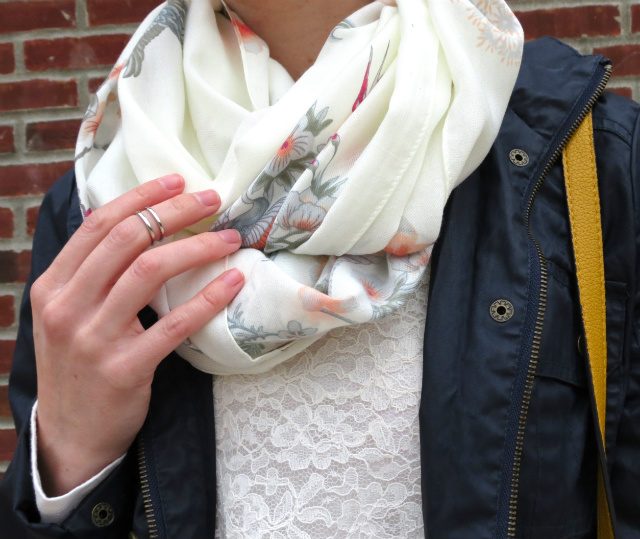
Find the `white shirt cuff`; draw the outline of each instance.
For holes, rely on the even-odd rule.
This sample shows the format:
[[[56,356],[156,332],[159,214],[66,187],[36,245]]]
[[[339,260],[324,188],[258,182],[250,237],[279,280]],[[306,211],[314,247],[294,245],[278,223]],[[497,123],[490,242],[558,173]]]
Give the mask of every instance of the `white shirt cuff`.
[[[121,463],[125,455],[114,461],[93,477],[64,495],[50,498],[46,496],[42,488],[38,467],[37,452],[37,425],[36,420],[37,400],[32,409],[30,424],[31,436],[31,468],[36,504],[39,511],[42,523],[60,524],[79,504],[84,498],[108,476],[111,471]]]

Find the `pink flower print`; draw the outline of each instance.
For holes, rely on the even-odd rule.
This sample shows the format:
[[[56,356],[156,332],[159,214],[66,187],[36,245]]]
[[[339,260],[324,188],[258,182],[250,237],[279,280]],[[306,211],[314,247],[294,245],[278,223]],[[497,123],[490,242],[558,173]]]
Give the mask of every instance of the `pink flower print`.
[[[389,49],[390,44],[389,42],[384,56],[377,73],[369,89],[369,75],[373,57],[373,47],[371,47],[369,59],[360,91],[352,108],[352,112],[355,111],[377,84],[382,76],[382,71]]]
[[[81,128],[81,133],[85,136],[95,136],[98,128],[102,120],[107,104],[105,101],[99,101],[97,96],[94,95],[86,112]],[[113,94],[109,94],[110,97]]]
[[[511,66],[519,66],[521,57],[520,41],[522,37],[522,29],[519,22],[508,6],[502,3],[498,3],[493,0],[480,0],[472,7],[467,8],[469,22],[478,28],[478,37],[477,47],[484,49],[487,53],[501,55],[501,62]],[[462,0],[451,0],[457,3]]]
[[[373,46],[370,52],[370,56],[365,73],[363,81],[361,87],[360,91],[354,103],[352,108],[352,112],[356,110],[359,105],[363,102],[367,95],[369,74],[372,61],[373,53]]]
[[[312,134],[304,129],[306,121],[304,127],[300,123],[296,127],[285,141],[284,141],[271,162],[265,169],[266,173],[274,177],[281,173],[289,164],[293,159],[297,160],[303,158],[311,151],[314,138]]]
[[[238,39],[242,44],[247,52],[254,54],[258,54],[266,48],[266,43],[238,18],[235,13],[230,12],[230,16]]]
[[[401,257],[398,261],[401,262],[398,266],[399,270],[414,274],[421,274],[424,269],[428,264],[430,260],[432,252],[432,245],[422,251],[410,254],[405,257]]]
[[[86,112],[81,128],[81,133],[85,136],[95,136],[104,115],[107,106],[118,99],[115,93],[110,92],[107,97],[107,101],[99,101],[96,95],[93,96],[89,107]]]
[[[335,200],[333,197],[324,197],[318,201],[309,188],[301,193],[291,191],[282,210],[279,225],[282,229],[287,230],[296,229],[303,232],[312,233],[316,231],[322,223],[328,211]]]
[[[311,287],[305,286],[299,290],[298,295],[302,303],[304,309],[309,312],[324,312],[328,314],[343,314],[353,310],[357,306],[357,302],[353,296],[345,299],[341,299],[333,298]]]
[[[430,249],[425,249],[425,250],[415,255],[414,265],[418,267],[426,267],[430,261],[432,250]]]
[[[418,243],[419,239],[417,231],[411,226],[405,218],[402,218],[398,231],[384,250],[396,256],[404,256],[421,251],[422,251],[431,245],[427,243]]]
[[[375,285],[374,283],[365,280],[361,283],[371,301],[379,303],[385,301],[387,298],[388,294],[385,289]]]
[[[262,250],[265,248],[267,241],[275,220],[275,216],[271,222],[257,242],[253,243],[248,247],[255,249]]]
[[[111,80],[115,79],[119,77],[123,68],[125,67],[125,63],[122,63],[118,65],[115,65],[109,74],[107,80]]]

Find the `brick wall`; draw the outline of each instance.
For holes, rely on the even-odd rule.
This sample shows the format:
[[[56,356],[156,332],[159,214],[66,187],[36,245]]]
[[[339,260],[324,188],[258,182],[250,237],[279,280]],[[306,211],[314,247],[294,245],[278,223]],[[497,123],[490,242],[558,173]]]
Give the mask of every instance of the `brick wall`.
[[[0,476],[10,459],[16,440],[10,415],[7,393],[8,376],[16,335],[16,316],[29,266],[31,243],[39,204],[48,187],[71,166],[76,133],[91,91],[96,89],[138,22],[157,4],[160,0],[0,0]],[[548,34],[564,39],[584,53],[602,53],[615,61],[614,77],[609,87],[625,95],[640,99],[640,0],[513,0],[510,6],[520,14],[528,39]]]

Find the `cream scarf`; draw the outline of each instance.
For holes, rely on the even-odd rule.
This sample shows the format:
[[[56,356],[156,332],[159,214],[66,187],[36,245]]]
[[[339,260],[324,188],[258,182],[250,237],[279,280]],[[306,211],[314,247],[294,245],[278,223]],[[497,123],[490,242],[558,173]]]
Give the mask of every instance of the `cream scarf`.
[[[246,276],[246,285],[229,307],[177,349],[179,354],[201,370],[218,374],[263,372],[296,354],[335,326],[373,321],[398,309],[420,282],[441,226],[443,209],[451,191],[483,161],[497,134],[519,69],[523,43],[522,29],[503,0],[375,0],[340,23],[331,33],[315,64],[296,82],[269,55],[267,45],[218,0],[169,0],[146,17],[91,103],[78,140],[76,162],[77,185],[83,211],[93,210],[141,183],[169,173],[181,173],[189,191],[216,188],[223,201],[220,215],[164,240],[169,242],[209,229],[236,228],[243,235],[243,248],[233,255],[170,280],[151,304],[161,316],[188,300],[224,270],[238,266]]]

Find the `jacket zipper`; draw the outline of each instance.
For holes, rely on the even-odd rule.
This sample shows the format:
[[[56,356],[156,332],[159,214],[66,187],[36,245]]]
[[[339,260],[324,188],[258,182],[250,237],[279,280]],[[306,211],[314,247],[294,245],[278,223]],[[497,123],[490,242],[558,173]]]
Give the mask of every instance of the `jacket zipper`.
[[[534,326],[532,343],[527,372],[518,419],[515,448],[511,469],[507,536],[515,539],[518,508],[518,499],[520,468],[524,444],[524,437],[528,413],[538,361],[547,297],[547,288],[548,276],[546,260],[540,247],[533,235],[530,224],[531,210],[534,202],[546,178],[564,149],[579,127],[604,91],[611,76],[611,64],[603,65],[605,71],[599,83],[579,115],[556,149],[539,178],[531,193],[526,209],[526,221],[527,233],[534,247],[538,258],[540,275],[538,310]]]
[[[546,304],[548,275],[544,255],[531,230],[530,219],[532,206],[547,176],[569,141],[603,92],[611,76],[611,65],[603,65],[605,72],[592,95],[570,129],[557,147],[551,158],[544,169],[531,193],[526,209],[526,221],[527,233],[537,253],[540,275],[539,300],[527,373],[520,409],[517,429],[515,449],[511,469],[507,537],[516,537],[516,530],[520,466],[523,451],[525,428],[538,361]],[[159,534],[154,501],[149,480],[146,454],[142,431],[138,437],[138,456],[141,487],[150,539],[159,539]]]
[[[152,490],[149,479],[149,471],[147,463],[144,440],[144,429],[140,431],[137,439],[138,459],[140,482],[143,501],[149,535],[149,539],[159,539],[159,534],[155,506],[152,494]]]

